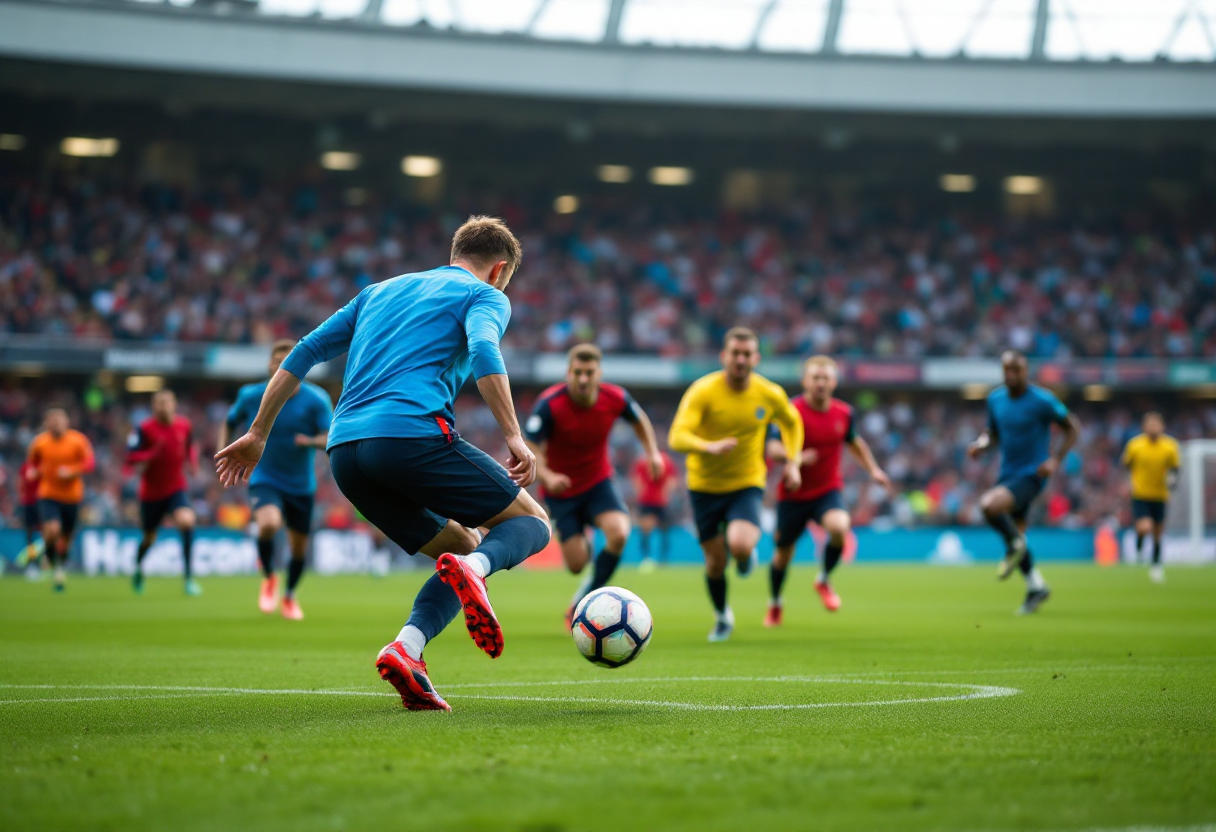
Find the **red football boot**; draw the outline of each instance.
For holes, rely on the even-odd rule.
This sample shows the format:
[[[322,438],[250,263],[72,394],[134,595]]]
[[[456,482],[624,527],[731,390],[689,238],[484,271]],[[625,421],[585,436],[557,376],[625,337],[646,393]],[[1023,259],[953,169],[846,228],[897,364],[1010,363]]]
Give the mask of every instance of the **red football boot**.
[[[770,604],[763,623],[765,627],[772,628],[781,626],[783,619],[783,607],[778,604]]]
[[[442,581],[453,589],[461,603],[467,628],[476,645],[492,658],[500,657],[504,646],[504,637],[490,602],[484,579],[471,569],[463,559],[449,553],[440,556],[437,561],[437,571]]]
[[[830,586],[827,582],[815,581],[815,588],[819,595],[825,608],[830,612],[837,611],[841,605],[841,599]]]
[[[434,710],[451,711],[450,707],[435,690],[428,677],[425,662],[410,658],[401,642],[395,641],[382,649],[376,659],[376,666],[381,678],[390,683],[400,695],[404,707],[409,710]]]
[[[268,577],[264,578],[262,582],[259,597],[259,608],[263,614],[272,614],[276,609],[278,605],[277,588],[277,576],[273,574]]]

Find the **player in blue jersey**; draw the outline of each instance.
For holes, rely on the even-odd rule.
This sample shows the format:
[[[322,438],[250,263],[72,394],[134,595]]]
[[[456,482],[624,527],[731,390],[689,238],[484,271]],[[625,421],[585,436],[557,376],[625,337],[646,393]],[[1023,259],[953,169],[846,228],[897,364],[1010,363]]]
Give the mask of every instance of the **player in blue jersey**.
[[[263,613],[270,614],[278,607],[285,618],[299,621],[304,615],[294,595],[304,571],[316,489],[314,458],[316,449],[325,447],[332,414],[332,403],[328,392],[313,384],[304,381],[283,406],[268,437],[263,458],[250,478],[249,492],[257,531],[257,551],[263,577],[258,606]],[[238,430],[243,430],[254,420],[268,382],[242,386],[225,422],[220,425],[217,447],[225,447]],[[275,537],[285,524],[291,557],[287,568],[286,590],[280,606],[274,564]],[[272,345],[268,372],[273,376],[297,342],[283,338]]]
[[[1080,422],[1056,396],[1046,389],[1030,384],[1027,360],[1020,352],[1009,350],[1001,356],[1005,385],[993,391],[988,398],[988,429],[967,449],[971,458],[977,458],[995,445],[1000,445],[1001,461],[997,485],[982,495],[980,504],[986,520],[1005,540],[1006,554],[998,569],[998,579],[1005,580],[1017,567],[1025,578],[1028,592],[1018,614],[1034,613],[1051,593],[1035,564],[1025,538],[1028,510],[1079,437]],[[1053,453],[1051,449],[1051,425],[1062,428],[1063,438]]]
[[[499,218],[472,216],[454,235],[449,266],[393,278],[368,287],[294,347],[270,381],[248,433],[216,454],[217,473],[226,487],[247,481],[261,458],[276,418],[311,366],[348,353],[343,387],[327,437],[331,468],[338,486],[363,515],[403,549],[437,558],[436,572],[420,590],[406,626],[377,656],[376,667],[411,710],[451,710],[431,685],[422,656],[425,646],[461,611],[474,642],[494,659],[503,652],[503,634],[487,595],[485,578],[516,565],[545,547],[551,536],[546,513],[524,489],[536,478],[536,460],[522,438],[499,345],[511,312],[505,290],[523,255],[519,242]],[[500,426],[510,454],[506,468],[459,437],[455,428],[454,399],[470,372]]]

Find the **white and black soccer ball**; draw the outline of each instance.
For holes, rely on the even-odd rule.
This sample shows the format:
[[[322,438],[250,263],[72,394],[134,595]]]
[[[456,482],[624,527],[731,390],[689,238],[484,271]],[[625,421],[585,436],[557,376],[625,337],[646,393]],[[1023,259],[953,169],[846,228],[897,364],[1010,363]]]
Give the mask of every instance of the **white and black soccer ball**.
[[[588,594],[577,604],[572,621],[571,633],[577,648],[583,656],[594,664],[611,668],[621,667],[637,658],[649,643],[653,629],[652,616],[647,606],[636,594],[618,587],[603,587]]]

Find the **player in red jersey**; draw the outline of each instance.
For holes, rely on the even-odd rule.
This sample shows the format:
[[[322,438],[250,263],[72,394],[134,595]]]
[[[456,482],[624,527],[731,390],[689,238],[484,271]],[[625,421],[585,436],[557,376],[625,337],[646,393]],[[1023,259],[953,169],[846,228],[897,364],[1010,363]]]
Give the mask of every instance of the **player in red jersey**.
[[[804,424],[801,488],[791,492],[782,482],[778,490],[777,528],[775,535],[776,549],[770,570],[771,601],[764,623],[768,627],[779,626],[782,620],[781,590],[799,538],[810,521],[817,523],[829,536],[823,552],[823,565],[814,585],[825,607],[831,612],[840,608],[840,598],[829,585],[829,576],[840,560],[851,519],[842,502],[841,493],[844,484],[841,472],[842,452],[846,446],[875,482],[889,490],[893,487],[888,476],[877,463],[866,441],[854,431],[852,407],[832,397],[838,382],[837,364],[828,356],[813,356],[804,363],[802,383],[804,393],[792,401]],[[768,457],[785,462],[785,452],[780,440],[768,442]]]
[[[579,600],[592,590],[605,586],[617,566],[630,533],[630,520],[624,501],[614,481],[609,449],[609,435],[618,416],[631,424],[644,448],[645,456],[656,478],[663,470],[663,462],[652,425],[646,415],[624,388],[602,382],[602,352],[594,344],[579,344],[569,350],[566,382],[543,391],[525,427],[525,436],[537,459],[537,473],[552,521],[558,533],[565,562],[572,573],[580,574],[592,558],[586,532],[589,527],[598,527],[605,537],[604,549],[595,557],[592,572],[579,588],[567,614],[568,621]]]
[[[661,534],[658,562],[665,562],[667,558],[668,509],[673,491],[678,479],[678,471],[670,456],[664,452],[660,452],[663,468],[659,476],[655,477],[651,460],[645,457],[640,457],[633,468],[632,475],[639,511],[639,527],[643,569],[653,569],[657,564],[651,556],[651,540],[656,531]]]
[[[32,577],[37,577],[37,565],[42,556],[44,548],[40,533],[41,521],[38,505],[39,475],[37,468],[28,460],[24,460],[20,466],[18,474],[19,494],[26,544],[17,557],[16,564],[19,569],[30,565]]]
[[[198,474],[198,449],[194,442],[191,420],[176,413],[176,396],[171,390],[161,390],[154,394],[152,401],[153,415],[138,426],[129,438],[127,461],[129,465],[143,465],[140,486],[141,513],[143,536],[139,546],[132,586],[136,593],[142,593],[144,584],[142,562],[157,538],[158,530],[166,516],[171,516],[181,537],[186,595],[201,595],[202,589],[192,576],[192,546],[196,517],[189,505],[184,467],[189,464],[192,474]]]

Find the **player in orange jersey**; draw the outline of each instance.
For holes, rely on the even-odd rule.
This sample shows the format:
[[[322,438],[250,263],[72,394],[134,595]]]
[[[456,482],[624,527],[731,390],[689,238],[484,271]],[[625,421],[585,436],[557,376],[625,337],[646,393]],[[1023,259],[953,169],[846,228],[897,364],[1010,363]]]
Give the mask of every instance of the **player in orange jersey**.
[[[64,408],[52,407],[45,412],[44,431],[36,436],[29,446],[27,479],[38,479],[38,504],[42,535],[47,555],[54,569],[54,588],[56,592],[63,592],[65,577],[64,568],[84,491],[83,475],[94,469],[94,454],[92,445],[85,435],[70,428],[68,416]]]

